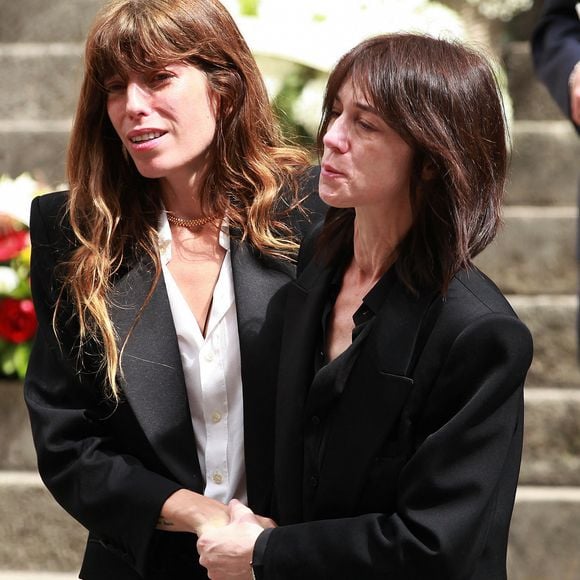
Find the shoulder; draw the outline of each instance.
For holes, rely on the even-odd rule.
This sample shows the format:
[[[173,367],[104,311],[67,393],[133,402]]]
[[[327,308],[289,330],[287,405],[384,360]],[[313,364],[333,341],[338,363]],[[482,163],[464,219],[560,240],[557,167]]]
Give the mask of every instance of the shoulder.
[[[33,201],[31,207],[31,230],[35,230],[39,227],[55,227],[61,225],[66,218],[68,195],[68,191],[59,191],[38,196]]]
[[[446,299],[454,302],[458,302],[465,307],[473,310],[475,315],[487,312],[494,312],[516,317],[515,312],[501,291],[493,281],[478,268],[474,267],[467,270],[463,270],[457,273],[450,284],[448,293]]]
[[[63,250],[72,246],[74,237],[70,228],[67,212],[68,191],[60,191],[39,196],[34,199],[31,206],[30,219],[30,233],[33,246],[43,245],[48,244],[56,247],[53,249]]]
[[[519,318],[503,294],[492,280],[475,267],[458,273],[450,284],[448,292],[441,302],[441,311],[437,325],[440,336],[445,336],[449,346],[457,342],[472,344],[476,356],[480,350],[502,346],[515,354],[519,353],[523,359],[531,359],[533,346],[531,334],[526,326]]]

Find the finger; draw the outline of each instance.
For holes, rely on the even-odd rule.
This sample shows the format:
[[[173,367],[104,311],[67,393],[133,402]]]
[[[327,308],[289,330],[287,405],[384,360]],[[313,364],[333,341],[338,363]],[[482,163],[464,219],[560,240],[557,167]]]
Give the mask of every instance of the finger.
[[[268,517],[256,515],[257,522],[265,529],[269,528],[273,528],[277,527],[277,523],[275,521]]]
[[[256,518],[252,510],[237,500],[233,499],[229,504],[231,522],[236,523],[247,522],[256,523]]]
[[[572,119],[576,125],[580,125],[580,73],[576,73],[577,78],[574,84],[571,88],[571,113]]]

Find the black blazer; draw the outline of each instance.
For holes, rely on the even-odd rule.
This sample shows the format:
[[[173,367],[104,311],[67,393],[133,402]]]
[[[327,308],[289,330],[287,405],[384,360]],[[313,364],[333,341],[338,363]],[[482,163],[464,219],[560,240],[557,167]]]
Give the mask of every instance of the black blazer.
[[[81,576],[86,579],[126,580],[140,577],[173,580],[208,577],[198,563],[194,535],[154,531],[160,510],[167,497],[181,487],[203,493],[204,479],[200,473],[178,346],[166,290],[162,278],[133,330],[122,359],[122,402],[117,406],[103,399],[98,370],[89,353],[79,362],[71,350],[79,330],[70,322],[57,341],[52,331],[52,317],[59,290],[54,278],[55,267],[72,251],[70,228],[63,220],[64,192],[35,198],[31,212],[32,262],[32,287],[39,327],[25,382],[25,396],[30,415],[40,474],[57,501],[90,531]],[[245,455],[249,504],[257,513],[267,513],[271,500],[273,440],[274,391],[280,328],[269,323],[283,304],[284,287],[293,276],[293,267],[257,256],[247,245],[232,241],[232,261],[240,339],[244,405]],[[147,261],[123,269],[113,282],[115,306],[110,313],[120,339],[125,337],[151,285],[152,272]]]
[[[275,496],[280,527],[261,534],[254,552],[263,566],[259,570],[265,579],[499,580],[506,578],[506,547],[521,455],[523,418],[523,382],[532,358],[532,338],[495,285],[476,268],[455,276],[444,299],[435,291],[413,296],[398,282],[394,283],[362,346],[329,422],[315,392],[309,391],[313,375],[313,356],[332,271],[311,260],[300,277],[290,285],[283,337],[278,390],[275,461]],[[327,432],[320,473],[305,472],[304,438],[318,428]]]
[[[545,84],[563,112],[569,118],[571,117],[570,104],[570,92],[568,82],[571,73],[574,67],[580,60],[580,19],[575,9],[576,0],[544,0],[543,9],[532,37],[532,53],[537,74]]]

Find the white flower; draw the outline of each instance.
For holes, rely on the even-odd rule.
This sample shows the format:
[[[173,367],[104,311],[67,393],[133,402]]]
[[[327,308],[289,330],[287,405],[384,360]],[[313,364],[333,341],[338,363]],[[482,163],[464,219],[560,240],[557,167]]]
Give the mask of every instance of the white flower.
[[[322,104],[326,81],[326,77],[321,76],[309,81],[304,87],[300,95],[293,104],[293,111],[294,118],[302,124],[311,135],[316,135],[320,121],[322,112]]]
[[[19,278],[16,272],[12,268],[5,266],[0,266],[0,295],[8,295],[12,292],[18,287],[19,283]]]
[[[30,205],[33,198],[39,193],[40,187],[38,183],[28,174],[23,174],[13,180],[6,176],[0,176],[0,213],[5,214],[28,226],[29,222]]]
[[[464,28],[458,15],[450,9],[438,3],[425,0],[371,0],[343,3],[338,10],[333,0],[295,0],[291,3],[277,0],[260,0],[258,17],[246,17],[232,12],[242,32],[254,54],[271,56],[303,64],[327,73],[342,55],[364,39],[378,34],[403,30],[423,32],[439,36],[464,38]],[[228,0],[228,6],[235,0]]]
[[[464,0],[468,3],[477,7],[478,11],[484,16],[490,19],[500,19],[506,21],[510,19],[517,13],[530,9],[533,4],[533,0]]]

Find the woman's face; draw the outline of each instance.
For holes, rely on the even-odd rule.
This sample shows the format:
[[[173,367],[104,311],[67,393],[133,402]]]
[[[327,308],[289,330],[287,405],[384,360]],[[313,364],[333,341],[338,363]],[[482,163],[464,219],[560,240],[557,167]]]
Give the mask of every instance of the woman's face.
[[[337,94],[330,117],[330,121],[323,139],[324,148],[321,165],[319,197],[330,206],[341,208],[358,208],[368,206],[377,211],[404,211],[406,216],[410,210],[410,184],[414,153],[411,147],[381,118],[376,110],[369,104],[360,91],[355,90],[351,80],[347,80]]]
[[[193,65],[173,64],[159,70],[145,73],[132,72],[126,79],[116,76],[106,79],[105,86],[108,92],[107,111],[112,124],[140,173],[145,177],[171,181],[177,179],[186,180],[206,169],[209,162],[209,149],[216,131],[215,107],[209,92],[206,75]]]

